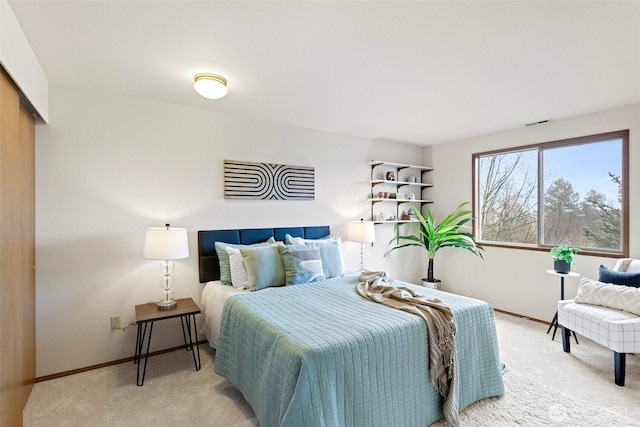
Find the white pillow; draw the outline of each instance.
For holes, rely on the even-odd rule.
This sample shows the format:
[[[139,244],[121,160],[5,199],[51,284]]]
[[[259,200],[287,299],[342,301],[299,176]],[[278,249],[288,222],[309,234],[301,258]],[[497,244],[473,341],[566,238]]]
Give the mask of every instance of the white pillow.
[[[635,314],[640,316],[640,288],[611,284],[583,278],[581,281],[574,302],[579,303],[603,306]]]
[[[304,245],[305,243],[305,239],[300,237],[290,237],[290,239],[288,239],[288,244],[295,245]]]
[[[247,272],[246,268],[240,249],[231,247],[225,247],[229,257],[230,270],[232,286],[238,289],[247,289],[249,285]]]

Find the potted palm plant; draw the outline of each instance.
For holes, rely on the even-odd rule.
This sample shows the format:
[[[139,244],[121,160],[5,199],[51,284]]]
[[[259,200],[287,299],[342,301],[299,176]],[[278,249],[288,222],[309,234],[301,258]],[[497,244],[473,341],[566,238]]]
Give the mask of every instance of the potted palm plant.
[[[420,224],[407,224],[416,234],[399,235],[399,233],[389,242],[389,246],[395,245],[386,251],[385,256],[397,249],[414,246],[421,247],[426,250],[428,259],[427,277],[422,279],[429,287],[439,288],[440,280],[434,278],[433,269],[435,256],[439,249],[446,247],[451,247],[465,249],[482,258],[482,247],[476,241],[472,233],[460,230],[464,225],[472,221],[471,212],[462,208],[470,202],[463,202],[451,213],[438,224],[434,221],[431,211],[427,209],[427,213],[424,217],[419,209],[412,205],[411,207]],[[400,224],[395,226],[397,232]]]
[[[575,263],[575,256],[579,251],[579,249],[569,244],[567,245],[561,245],[554,247],[550,250],[554,264],[554,270],[558,273],[563,273],[565,274],[571,272],[571,265]]]

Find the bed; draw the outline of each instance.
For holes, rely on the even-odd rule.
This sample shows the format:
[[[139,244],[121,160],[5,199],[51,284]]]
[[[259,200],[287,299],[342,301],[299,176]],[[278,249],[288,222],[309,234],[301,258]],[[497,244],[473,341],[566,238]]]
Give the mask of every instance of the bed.
[[[380,426],[425,427],[443,417],[441,397],[429,382],[428,337],[424,321],[417,316],[364,299],[356,292],[357,276],[345,276],[291,286],[271,287],[255,292],[240,291],[220,283],[220,269],[215,247],[215,241],[237,244],[254,244],[272,238],[279,242],[293,236],[313,241],[329,235],[329,227],[311,227],[239,230],[215,230],[199,231],[200,282],[206,283],[201,304],[205,333],[211,346],[216,348],[215,371],[230,381],[244,396],[253,409],[262,427],[343,426]],[[459,367],[459,410],[483,398],[502,395],[504,389],[492,306],[483,301],[409,284],[401,283],[430,296],[437,297],[452,309],[457,327],[456,341]]]

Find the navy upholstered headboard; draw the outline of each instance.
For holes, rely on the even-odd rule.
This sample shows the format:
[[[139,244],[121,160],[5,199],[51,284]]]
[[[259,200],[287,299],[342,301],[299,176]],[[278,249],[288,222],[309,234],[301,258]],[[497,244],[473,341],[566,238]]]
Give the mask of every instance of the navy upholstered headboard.
[[[217,230],[199,230],[198,232],[199,279],[201,283],[220,279],[220,272],[218,256],[215,250],[215,242],[218,241],[227,243],[244,244],[250,244],[262,242],[272,237],[277,241],[284,241],[286,234],[296,237],[301,237],[311,239],[318,239],[326,236],[330,234],[330,230],[329,226],[311,226],[307,227],[296,227],[274,228]]]

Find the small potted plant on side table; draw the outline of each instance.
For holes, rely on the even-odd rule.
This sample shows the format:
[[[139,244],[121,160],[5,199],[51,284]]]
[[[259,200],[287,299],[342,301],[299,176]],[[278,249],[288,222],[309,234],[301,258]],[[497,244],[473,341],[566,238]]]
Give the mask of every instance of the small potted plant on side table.
[[[551,253],[554,263],[554,269],[557,273],[561,273],[565,274],[571,272],[571,265],[575,263],[575,256],[579,251],[579,249],[571,245],[560,245],[551,249]]]

